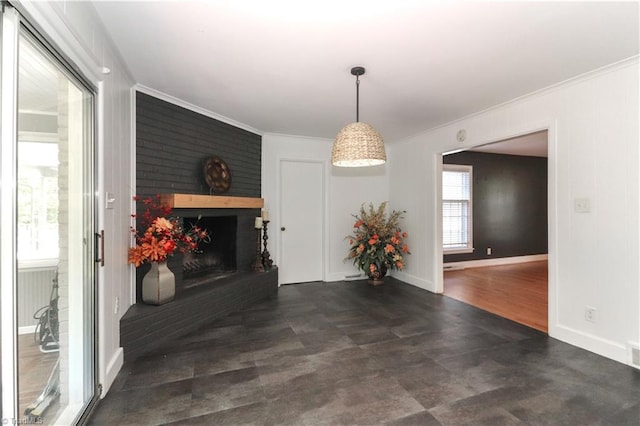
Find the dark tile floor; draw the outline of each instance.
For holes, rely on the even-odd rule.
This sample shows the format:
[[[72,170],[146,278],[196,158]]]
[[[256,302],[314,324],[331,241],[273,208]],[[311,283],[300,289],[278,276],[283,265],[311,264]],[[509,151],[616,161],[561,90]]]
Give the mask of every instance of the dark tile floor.
[[[199,425],[382,425],[512,425],[640,425],[640,371],[563,343],[541,333],[440,295],[435,295],[389,278],[383,287],[371,287],[365,281],[303,284],[281,287],[278,295],[216,322],[124,366],[111,389],[94,414],[92,425],[194,424]]]

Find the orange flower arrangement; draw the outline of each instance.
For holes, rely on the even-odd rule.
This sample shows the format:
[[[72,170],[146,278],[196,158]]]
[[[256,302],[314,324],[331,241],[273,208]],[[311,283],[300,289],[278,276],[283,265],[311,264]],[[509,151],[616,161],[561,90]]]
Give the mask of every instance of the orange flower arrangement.
[[[402,270],[405,265],[404,255],[410,254],[408,246],[404,241],[409,235],[400,229],[399,222],[404,211],[392,211],[387,219],[386,212],[387,202],[383,202],[377,209],[370,202],[367,210],[362,204],[359,215],[352,215],[357,219],[353,226],[354,234],[346,237],[349,241],[350,248],[346,260],[352,260],[356,266],[371,278],[379,278],[385,275],[388,269]]]
[[[197,251],[199,243],[211,241],[207,231],[193,224],[188,230],[184,229],[180,222],[179,218],[171,217],[172,210],[170,206],[162,205],[159,194],[155,197],[150,197],[141,201],[147,206],[140,220],[141,229],[145,230],[141,232],[134,228],[130,229],[135,238],[136,243],[134,247],[129,248],[128,261],[138,267],[147,262],[163,262],[177,250],[183,253]],[[138,218],[135,214],[131,217]],[[139,197],[133,197],[137,201]]]

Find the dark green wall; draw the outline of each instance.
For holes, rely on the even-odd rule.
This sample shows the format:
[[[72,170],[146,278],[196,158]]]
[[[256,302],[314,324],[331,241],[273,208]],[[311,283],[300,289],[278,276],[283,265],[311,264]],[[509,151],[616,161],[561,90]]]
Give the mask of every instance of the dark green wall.
[[[473,253],[444,255],[444,263],[450,262],[540,254],[546,254],[548,249],[547,238],[548,229],[547,210],[547,158],[482,153],[466,151],[443,157],[443,164],[461,164],[473,166],[473,245],[475,249]],[[487,255],[487,247],[492,248],[492,255]]]

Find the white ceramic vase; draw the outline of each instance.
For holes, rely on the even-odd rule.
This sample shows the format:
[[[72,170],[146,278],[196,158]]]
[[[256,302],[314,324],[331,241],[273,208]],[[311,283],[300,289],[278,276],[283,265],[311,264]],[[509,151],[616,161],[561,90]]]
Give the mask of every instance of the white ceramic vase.
[[[168,267],[166,262],[151,262],[151,268],[143,278],[142,283],[142,298],[145,303],[155,305],[161,305],[174,299],[175,293],[175,277],[173,273]]]

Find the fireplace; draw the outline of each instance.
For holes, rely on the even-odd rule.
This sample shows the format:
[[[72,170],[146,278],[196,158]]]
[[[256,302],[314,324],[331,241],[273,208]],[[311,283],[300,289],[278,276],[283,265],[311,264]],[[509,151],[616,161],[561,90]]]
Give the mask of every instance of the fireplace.
[[[208,230],[212,242],[199,244],[200,253],[176,253],[168,259],[168,264],[175,277],[176,299],[199,288],[216,285],[224,278],[243,272],[249,272],[255,259],[256,247],[256,235],[254,227],[254,218],[260,215],[260,210],[255,208],[201,208],[177,206],[173,210],[173,215],[179,218],[186,229],[193,223]],[[141,301],[142,278],[148,269],[148,265],[144,265],[137,276],[136,297]]]
[[[183,225],[187,228],[192,224],[196,224],[207,231],[211,238],[210,243],[201,243],[198,252],[186,253],[182,260],[182,270],[183,274],[182,289],[188,289],[200,285],[212,282],[218,279],[226,277],[237,271],[237,228],[238,220],[237,216],[216,216],[218,217],[183,218]]]
[[[136,302],[121,319],[120,341],[126,360],[168,343],[173,338],[194,331],[205,323],[224,316],[256,301],[277,293],[278,272],[276,267],[262,273],[255,273],[251,268],[256,258],[257,234],[253,224],[264,206],[261,196],[262,143],[260,135],[202,115],[143,93],[136,92],[136,193],[140,199],[161,194],[163,203],[173,208],[173,216],[192,222],[199,218],[199,225],[209,226],[206,222],[213,217],[212,245],[202,247],[202,258],[185,258],[180,252],[168,258],[168,264],[175,277],[176,298],[171,302],[158,307]],[[212,196],[203,174],[203,160],[217,155],[225,160],[233,176],[233,184],[227,193]],[[150,266],[146,264],[138,268],[136,276],[136,300],[142,301],[142,279]],[[223,218],[222,226],[215,223],[215,218],[235,216],[235,225]],[[220,252],[220,248],[227,248],[236,258],[230,260],[226,252]],[[200,269],[202,265],[216,267],[212,270]],[[144,211],[144,206],[139,204],[137,211]]]
[[[174,338],[196,330],[204,324],[236,311],[256,301],[277,293],[278,285],[278,270],[275,266],[259,274],[251,269],[256,258],[257,236],[254,226],[255,218],[261,214],[262,200],[257,199],[261,206],[247,205],[246,199],[237,200],[232,197],[210,197],[223,202],[225,207],[192,205],[172,202],[174,216],[181,218],[184,227],[194,223],[206,228],[211,232],[212,242],[201,246],[202,251],[195,258],[178,253],[168,259],[169,267],[175,276],[176,296],[174,300],[161,306],[155,306],[138,303],[128,309],[121,321],[120,338],[126,359],[132,359],[154,348],[161,347]],[[141,281],[149,265],[143,265],[138,273],[137,291],[141,300]]]

